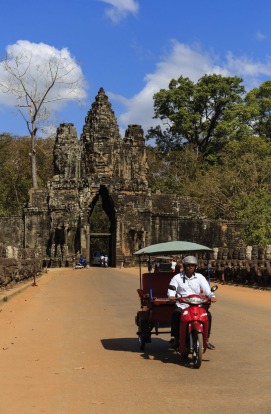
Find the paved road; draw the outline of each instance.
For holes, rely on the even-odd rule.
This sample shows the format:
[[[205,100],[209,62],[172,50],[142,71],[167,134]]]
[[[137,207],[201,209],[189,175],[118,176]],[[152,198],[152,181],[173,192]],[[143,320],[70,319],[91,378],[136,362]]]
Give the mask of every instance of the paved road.
[[[168,350],[168,336],[154,337],[152,344],[147,344],[144,353],[138,350],[134,317],[139,307],[136,291],[138,280],[136,272],[123,269],[111,269],[91,268],[82,270],[64,269],[50,270],[38,283],[37,287],[30,287],[0,306],[0,364],[1,368],[0,385],[0,413],[7,414],[49,414],[128,413],[170,413],[174,412],[203,414],[210,413],[266,414],[271,412],[271,368],[270,355],[271,333],[270,326],[271,292],[264,292],[243,288],[220,286],[217,295],[218,301],[212,308],[214,322],[212,340],[216,346],[216,350],[206,352],[200,370],[191,369],[175,354]]]

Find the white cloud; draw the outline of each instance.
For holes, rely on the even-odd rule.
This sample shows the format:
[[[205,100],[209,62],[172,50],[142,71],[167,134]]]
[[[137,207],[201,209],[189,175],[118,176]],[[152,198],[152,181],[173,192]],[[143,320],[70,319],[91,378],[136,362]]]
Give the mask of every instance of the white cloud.
[[[100,1],[111,5],[112,7],[107,8],[105,12],[106,12],[107,17],[111,19],[113,23],[117,23],[124,18],[130,13],[135,14],[139,11],[139,6],[136,0],[98,0]]]
[[[260,32],[257,32],[256,34],[256,38],[257,40],[262,41],[266,39],[267,37],[267,36]]]
[[[27,69],[24,78],[24,82],[30,92],[33,92],[37,82],[41,95],[46,89],[46,79],[48,79],[49,62],[60,62],[58,67],[59,73],[59,77],[63,76],[63,83],[61,80],[54,85],[48,95],[48,100],[52,101],[50,108],[56,111],[60,110],[68,101],[81,100],[86,99],[86,85],[81,68],[70,54],[69,50],[66,48],[59,50],[53,47],[43,43],[36,44],[25,40],[19,40],[14,44],[7,46],[6,51],[7,54],[6,59],[10,64],[14,64],[14,58],[19,58],[20,62],[19,71],[23,74],[23,70]],[[16,97],[9,93],[0,92],[0,103],[9,106],[15,106],[17,102]],[[5,84],[9,78],[8,73],[4,70],[2,62],[0,65],[0,83]]]
[[[244,79],[244,84],[247,90],[258,85],[264,81],[264,77],[270,77],[271,73],[271,58],[268,58],[266,62],[255,62],[245,56],[236,58],[233,54],[229,52],[224,60],[219,59],[214,53],[202,51],[198,45],[191,47],[173,40],[170,51],[157,63],[155,72],[145,75],[145,87],[138,93],[129,99],[120,96],[113,93],[108,93],[111,100],[114,100],[124,106],[125,110],[118,118],[120,124],[120,128],[123,129],[129,124],[141,124],[145,132],[152,126],[157,125],[159,122],[153,119],[153,95],[161,89],[168,88],[169,80],[176,79],[181,76],[187,77],[195,82],[205,74],[210,74],[215,73],[224,76],[238,76]]]
[[[238,76],[246,77],[247,78],[252,77],[271,76],[271,58],[269,57],[265,63],[257,61],[253,61],[245,56],[235,58],[230,51],[227,55],[227,65],[231,73],[235,73]]]

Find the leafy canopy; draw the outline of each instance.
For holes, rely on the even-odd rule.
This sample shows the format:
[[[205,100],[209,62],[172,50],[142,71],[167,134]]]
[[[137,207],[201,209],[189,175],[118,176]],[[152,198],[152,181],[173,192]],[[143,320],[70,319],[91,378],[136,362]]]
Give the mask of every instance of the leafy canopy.
[[[236,117],[236,112],[232,113],[232,108],[243,103],[244,86],[241,85],[242,79],[238,77],[225,77],[215,74],[211,75],[205,75],[196,83],[182,76],[175,80],[171,80],[168,89],[162,89],[154,95],[154,108],[155,118],[159,118],[165,126],[165,131],[160,126],[152,128],[148,131],[147,139],[152,138],[157,138],[157,145],[164,150],[171,150],[187,142],[191,144],[201,153],[207,153],[212,142],[217,139],[221,139],[222,135],[218,128],[220,123],[225,119],[229,120]],[[230,129],[225,131],[225,124],[223,136],[227,138],[227,133],[230,133]]]

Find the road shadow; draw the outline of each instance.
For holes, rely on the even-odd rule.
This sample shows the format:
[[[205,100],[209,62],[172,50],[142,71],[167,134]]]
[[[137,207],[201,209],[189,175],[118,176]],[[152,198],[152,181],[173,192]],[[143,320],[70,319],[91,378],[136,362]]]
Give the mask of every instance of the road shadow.
[[[137,338],[112,338],[110,339],[102,339],[101,342],[105,350],[128,352],[134,352],[139,353],[141,358],[148,360],[156,360],[161,362],[165,364],[176,364],[188,368],[193,368],[192,361],[191,357],[184,358],[178,353],[174,351],[169,349],[169,342],[160,338],[152,339],[152,342],[145,345],[145,351],[140,350]],[[209,361],[206,354],[204,354],[203,361],[205,363]]]

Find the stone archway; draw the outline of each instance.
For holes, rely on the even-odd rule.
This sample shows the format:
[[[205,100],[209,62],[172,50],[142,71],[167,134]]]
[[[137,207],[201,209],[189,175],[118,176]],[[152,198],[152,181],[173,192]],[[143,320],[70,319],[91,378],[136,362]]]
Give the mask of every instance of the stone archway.
[[[90,263],[93,256],[94,251],[102,251],[108,255],[109,259],[109,266],[116,267],[116,222],[114,202],[110,196],[108,190],[105,186],[101,185],[98,194],[93,199],[89,207],[89,257]]]

